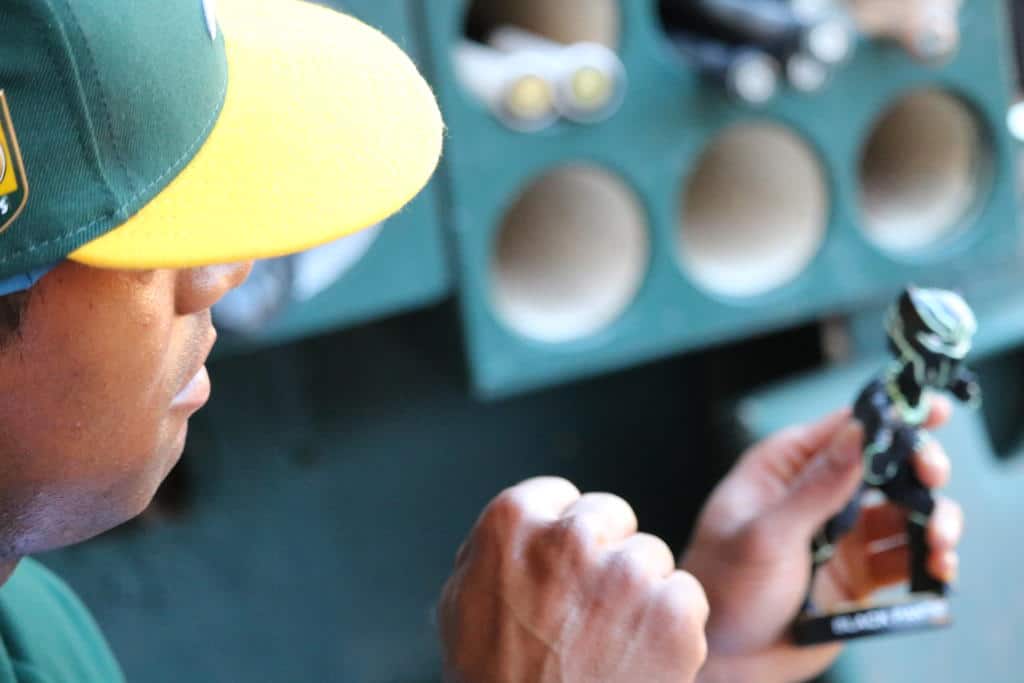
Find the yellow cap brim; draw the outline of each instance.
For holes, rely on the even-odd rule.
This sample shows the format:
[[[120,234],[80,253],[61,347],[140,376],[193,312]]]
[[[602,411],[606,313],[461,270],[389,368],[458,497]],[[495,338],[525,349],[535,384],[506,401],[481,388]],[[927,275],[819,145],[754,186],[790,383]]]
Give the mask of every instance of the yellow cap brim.
[[[224,31],[230,79],[223,109],[212,133],[188,166],[155,198],[127,222],[69,255],[72,260],[99,267],[133,269],[190,267],[278,256],[308,249],[378,223],[399,210],[425,186],[439,161],[443,124],[434,95],[409,58],[383,34],[350,17],[322,7],[293,0],[220,0],[220,27]]]

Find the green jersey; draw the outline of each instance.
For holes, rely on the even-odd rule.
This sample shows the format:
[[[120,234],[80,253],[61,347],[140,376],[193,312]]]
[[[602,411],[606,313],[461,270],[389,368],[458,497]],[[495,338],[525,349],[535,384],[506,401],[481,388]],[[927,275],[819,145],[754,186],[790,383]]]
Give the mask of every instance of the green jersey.
[[[86,608],[63,582],[37,562],[28,559],[21,561],[13,576],[0,589],[0,683],[123,683],[124,677],[107,643]]]

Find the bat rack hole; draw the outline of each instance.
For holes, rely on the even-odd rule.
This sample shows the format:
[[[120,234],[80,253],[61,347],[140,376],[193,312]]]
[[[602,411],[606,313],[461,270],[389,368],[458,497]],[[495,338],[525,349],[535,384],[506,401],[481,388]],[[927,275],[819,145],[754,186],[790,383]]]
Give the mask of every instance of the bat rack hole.
[[[491,297],[497,316],[511,329],[525,337],[548,343],[562,343],[589,337],[608,327],[626,311],[642,285],[649,260],[650,244],[645,213],[640,201],[620,179],[601,169],[583,164],[557,168],[533,182],[512,204],[505,215],[494,242],[491,263]]]
[[[865,234],[878,247],[889,252],[906,253],[927,248],[957,235],[964,226],[964,217],[976,203],[985,176],[989,156],[977,118],[961,100],[947,93],[936,90],[921,90],[902,97],[886,110],[875,123],[864,146],[860,163],[860,200]]]
[[[685,182],[678,233],[679,256],[684,272],[701,287],[713,293],[730,297],[749,297],[766,293],[797,278],[811,264],[825,237],[828,221],[828,191],[823,169],[809,146],[794,134],[779,125],[758,123],[737,125],[727,129],[707,146]]]

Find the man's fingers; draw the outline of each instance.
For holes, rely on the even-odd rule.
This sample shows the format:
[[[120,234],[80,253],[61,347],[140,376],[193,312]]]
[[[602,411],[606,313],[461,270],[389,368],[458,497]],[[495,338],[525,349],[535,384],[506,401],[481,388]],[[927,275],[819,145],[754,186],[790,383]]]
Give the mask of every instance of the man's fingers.
[[[628,538],[637,532],[638,524],[637,518],[631,506],[620,497],[607,493],[587,493],[568,506],[560,516],[564,519],[570,519],[586,527],[599,548],[604,548]]]
[[[910,554],[908,547],[905,546],[874,555],[869,558],[869,573],[872,583],[871,590],[883,589],[907,581],[909,577]],[[936,550],[930,554],[926,561],[926,570],[934,577],[946,583],[951,583],[956,580],[959,567],[959,556],[955,551],[947,550]]]
[[[928,524],[927,533],[927,539],[932,551],[948,551],[954,549],[959,543],[963,533],[964,519],[962,508],[955,502],[948,499],[939,499]]]
[[[581,497],[578,489],[566,480],[554,477],[541,477],[528,480],[504,490],[489,503],[478,518],[473,531],[457,552],[455,560],[457,566],[467,562],[480,543],[492,548],[502,546],[525,530],[549,524],[559,519],[564,510]]]
[[[804,424],[783,429],[752,448],[745,457],[741,466],[759,466],[777,475],[785,484],[798,474],[807,463],[823,450],[850,419],[851,412],[848,408],[834,412],[812,423]]]
[[[862,519],[864,547],[857,551],[864,553],[873,589],[886,587],[906,580],[909,574],[909,551],[906,538],[906,511],[891,503],[865,508]],[[930,553],[927,562],[928,571],[938,578],[948,582],[955,578],[958,566],[958,559],[955,550],[961,539],[964,527],[963,511],[958,504],[948,499],[939,499],[928,525],[927,534]]]
[[[696,578],[687,572],[675,569],[665,580],[662,586],[664,592],[673,596],[675,603],[687,611],[702,626],[706,626],[710,613],[710,609],[707,597],[704,589]]]
[[[939,442],[931,438],[927,438],[913,456],[913,464],[916,473],[921,482],[930,489],[943,488],[949,483],[951,469],[951,461]]]
[[[872,585],[868,587],[868,592],[892,586],[906,581],[909,577],[910,552],[908,547],[903,545],[870,556],[867,560],[869,577]],[[959,558],[956,551],[935,549],[931,552],[926,561],[926,569],[933,577],[950,584],[956,579],[959,566]]]
[[[654,579],[666,578],[676,570],[674,554],[663,540],[655,536],[644,533],[635,534],[624,540],[613,548],[608,557],[608,563],[622,563],[625,570],[636,572],[643,576]]]
[[[953,405],[950,399],[944,395],[938,394],[931,397],[931,410],[927,419],[924,425],[926,429],[935,429],[941,427],[948,421],[952,414],[953,410]]]
[[[495,503],[506,502],[511,505],[519,507],[526,516],[542,521],[553,521],[561,517],[565,510],[581,497],[579,490],[567,480],[555,477],[540,477],[527,480],[505,491],[496,499]]]
[[[862,471],[860,465],[862,457],[863,429],[857,422],[849,421],[838,432],[827,446],[806,465],[793,482],[783,498],[769,515],[775,528],[788,530],[801,538],[809,538],[850,501],[861,481]]]
[[[932,553],[929,557],[926,566],[930,574],[936,578],[946,583],[953,583],[957,578],[959,567],[959,556],[953,551],[941,551]]]

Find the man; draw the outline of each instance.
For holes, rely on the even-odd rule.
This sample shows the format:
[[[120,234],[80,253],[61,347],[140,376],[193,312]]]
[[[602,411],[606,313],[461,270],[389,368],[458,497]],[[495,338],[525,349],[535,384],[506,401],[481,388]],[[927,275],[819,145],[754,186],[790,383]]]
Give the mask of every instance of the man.
[[[442,123],[433,95],[408,58],[380,33],[329,9],[287,0],[35,0],[0,0],[0,295],[0,386],[0,583],[0,681],[119,681],[117,666],[81,608],[55,580],[22,557],[86,539],[138,515],[182,452],[189,417],[205,402],[211,387],[203,365],[215,337],[210,321],[210,306],[246,277],[249,259],[298,251],[380,222],[420,191],[434,170],[441,149]]]
[[[333,11],[292,0],[220,0],[219,11],[212,0],[0,0],[0,470],[0,682],[119,681],[122,675],[96,627],[69,590],[25,556],[87,539],[139,514],[182,452],[189,417],[205,403],[211,387],[203,365],[214,339],[209,308],[248,274],[249,260],[299,251],[374,224],[396,211],[423,187],[438,161],[443,126],[432,93],[409,61],[382,35]],[[503,493],[487,510],[461,556],[441,609],[451,674],[461,681],[691,681],[704,660],[706,601],[692,575],[675,571],[672,557],[657,539],[637,533],[629,505],[609,495],[580,496],[567,482],[539,479]],[[753,680],[750,667],[788,677],[819,669],[833,651],[794,652],[783,639],[792,568],[807,569],[801,544],[833,495],[843,501],[856,470],[851,432],[824,448],[847,418],[838,418],[785,436],[756,450],[715,496],[684,566],[705,583],[713,611],[707,634],[712,674],[720,680]],[[874,566],[862,543],[890,526],[882,511],[840,567],[859,576],[834,572],[832,592],[843,596],[898,576]],[[935,571],[951,572],[949,553],[959,536],[955,507],[944,517],[953,528],[934,563]],[[922,461],[922,474],[941,484],[945,458],[938,450]]]

